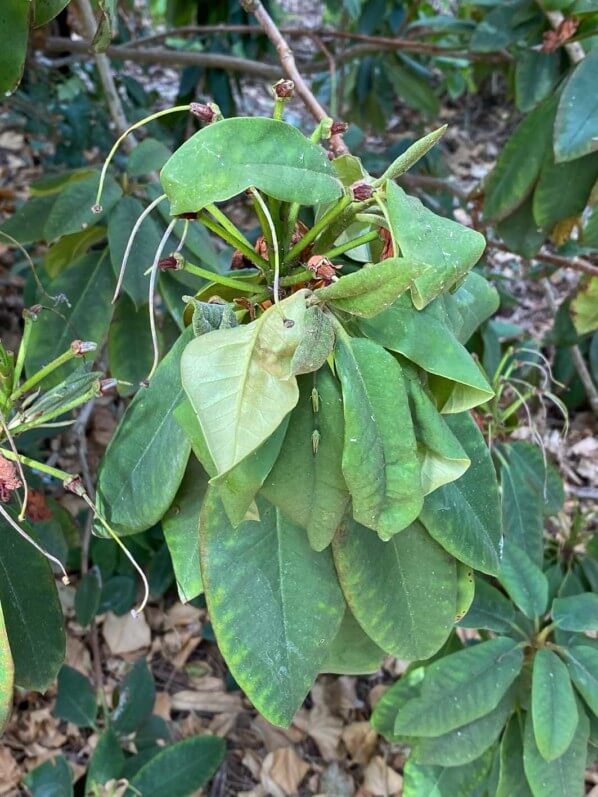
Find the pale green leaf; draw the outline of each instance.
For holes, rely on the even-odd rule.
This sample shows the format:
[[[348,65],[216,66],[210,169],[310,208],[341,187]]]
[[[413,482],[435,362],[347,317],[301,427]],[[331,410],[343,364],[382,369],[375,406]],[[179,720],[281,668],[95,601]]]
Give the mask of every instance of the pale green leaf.
[[[571,679],[580,694],[596,716],[598,716],[598,649],[582,644],[569,646],[565,649],[564,654]]]
[[[554,151],[556,162],[571,161],[598,149],[598,97],[595,90],[595,79],[598,68],[598,50],[592,49],[575,68],[565,85],[559,101],[554,128]]]
[[[425,676],[425,667],[417,667],[406,672],[385,692],[375,705],[370,721],[375,730],[383,736],[389,742],[404,741],[405,737],[395,734],[394,728],[397,715],[408,701],[420,695],[422,683]]]
[[[88,252],[90,248],[104,239],[106,235],[106,226],[96,226],[87,228],[77,233],[63,236],[50,245],[44,257],[44,269],[53,280],[77,259]]]
[[[575,734],[578,723],[578,713],[573,689],[566,666],[556,653],[548,649],[544,648],[536,652],[533,665],[532,688],[532,701],[531,705],[535,740],[539,752],[546,761],[552,761],[562,755],[569,747]]]
[[[594,331],[598,329],[598,277],[591,277],[584,282],[571,304],[571,309],[574,323],[578,334],[582,335]]]
[[[475,582],[473,569],[456,560],[457,570],[457,587],[456,610],[455,618],[458,623],[466,615],[471,606],[475,596]]]
[[[486,279],[479,274],[472,271],[467,275],[462,283],[455,291],[444,294],[443,300],[448,316],[452,323],[454,333],[460,343],[465,344],[482,323],[495,313],[499,309],[500,299],[497,289]]]
[[[378,182],[381,184],[386,180],[394,180],[406,172],[425,155],[428,151],[433,148],[447,130],[447,125],[445,124],[419,139],[409,146],[405,151],[400,154],[386,170]]]
[[[197,211],[211,203],[230,199],[252,186],[277,199],[309,205],[330,203],[341,196],[342,188],[322,147],[313,143],[294,127],[283,122],[261,117],[248,118],[230,118],[206,126],[185,142],[167,162],[161,172],[160,179],[171,203],[171,216]],[[197,180],[196,174],[202,174],[201,180]]]
[[[13,699],[14,671],[14,665],[9,642],[7,630],[1,604],[0,606],[0,734],[2,733],[10,717]]]
[[[598,631],[598,594],[592,593],[584,593],[579,595],[554,599],[552,607],[552,618],[562,631]]]
[[[307,308],[305,313],[304,334],[298,345],[291,362],[292,372],[297,375],[315,372],[322,367],[333,350],[335,338],[334,327],[329,315],[318,306],[314,305]]]

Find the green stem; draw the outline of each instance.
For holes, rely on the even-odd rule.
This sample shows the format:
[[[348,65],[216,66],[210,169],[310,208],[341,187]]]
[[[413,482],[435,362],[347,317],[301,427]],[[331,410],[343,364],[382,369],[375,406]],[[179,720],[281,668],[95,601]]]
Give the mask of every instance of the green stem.
[[[276,97],[272,117],[275,120],[282,121],[283,117],[284,107],[287,100]]]
[[[373,241],[380,238],[377,231],[371,231],[329,250],[322,255],[329,259],[331,259],[355,248]]]
[[[183,269],[189,273],[207,280],[211,282],[219,284],[242,291],[245,294],[249,292],[253,286],[249,283],[219,274],[210,271],[201,267],[186,262]]]
[[[382,216],[377,214],[371,213],[356,213],[355,216],[355,221],[361,222],[373,225],[380,227],[387,227],[388,221]]]
[[[328,210],[313,227],[309,229],[306,233],[288,253],[284,259],[285,264],[293,262],[304,249],[311,244],[330,223],[335,219],[351,204],[352,200],[350,195],[345,195],[340,199],[338,203]]]
[[[269,265],[267,261],[255,252],[255,250],[249,245],[247,245],[223,227],[207,216],[202,214],[198,220],[208,229],[213,232],[236,249],[240,251],[253,263],[262,271],[268,271]]]
[[[289,205],[289,207],[286,228],[286,248],[290,247],[293,234],[294,234],[301,206],[300,203],[294,202]]]
[[[325,249],[329,248],[345,229],[352,224],[357,214],[369,208],[375,201],[374,197],[360,202],[349,202],[338,220],[325,231],[318,242],[318,249]]]
[[[255,199],[260,206],[269,226],[273,242],[274,277],[273,280],[273,294],[274,304],[278,304],[280,298],[279,294],[280,290],[280,256],[278,235],[275,223],[271,215],[265,202],[257,189],[251,187],[251,191]]]
[[[543,646],[547,639],[550,633],[557,627],[557,623],[551,623],[543,629],[536,637],[536,642],[539,646]]]
[[[232,221],[214,204],[210,204],[205,207],[205,210],[227,231],[238,240],[244,243],[247,247],[252,248],[251,243]]]
[[[24,315],[24,324],[23,333],[17,356],[16,362],[13,375],[13,387],[19,383],[23,369],[30,337],[34,321],[33,315],[27,311]]]
[[[29,391],[58,368],[77,356],[73,350],[70,348],[34,374],[27,380],[16,390],[12,394],[10,398],[11,402],[17,400],[20,396]]]
[[[73,475],[66,472],[52,467],[44,463],[28,457],[22,454],[15,455],[12,451],[8,449],[0,448],[0,452],[5,458],[14,462],[20,461],[23,465],[46,474],[64,483],[73,480]]]
[[[15,434],[19,434],[42,425],[56,417],[61,416],[80,406],[90,400],[100,395],[99,379],[85,393],[74,399],[62,406],[41,415],[36,418],[11,426],[14,422],[19,420],[19,415],[15,416],[9,425],[10,431]]]

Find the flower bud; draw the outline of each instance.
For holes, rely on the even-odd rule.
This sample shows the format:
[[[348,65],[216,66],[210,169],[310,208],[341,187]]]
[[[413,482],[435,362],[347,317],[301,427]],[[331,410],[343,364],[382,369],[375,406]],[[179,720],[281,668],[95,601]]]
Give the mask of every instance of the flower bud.
[[[23,308],[23,318],[25,319],[36,320],[43,308],[41,304],[36,304],[28,308]]]
[[[294,95],[295,83],[291,80],[285,79],[281,79],[272,86],[273,94],[279,99],[289,101]]]
[[[333,281],[337,279],[336,270],[337,267],[327,258],[321,255],[314,255],[309,260],[307,264],[307,268],[314,273],[317,279],[320,279],[329,282]]]
[[[363,181],[357,181],[351,185],[351,190],[354,201],[363,201],[371,198],[374,192],[374,188],[370,183]]]
[[[100,395],[105,395],[114,389],[118,385],[118,380],[114,378],[108,378],[100,380],[99,387],[100,391]]]
[[[180,267],[174,255],[169,256],[160,259],[158,263],[158,267],[161,271],[172,270],[179,270]]]
[[[218,105],[214,103],[203,104],[203,103],[194,102],[190,104],[190,113],[206,124],[209,124],[222,119],[222,114]]]
[[[331,135],[341,135],[345,133],[349,127],[348,123],[338,120],[334,121],[331,127]]]
[[[83,485],[82,480],[80,476],[74,476],[68,481],[64,482],[64,487],[67,491],[71,492],[76,495],[81,496],[87,494]]]
[[[71,343],[70,348],[75,356],[82,356],[88,353],[94,352],[97,348],[97,343],[90,341],[86,341],[76,340]]]

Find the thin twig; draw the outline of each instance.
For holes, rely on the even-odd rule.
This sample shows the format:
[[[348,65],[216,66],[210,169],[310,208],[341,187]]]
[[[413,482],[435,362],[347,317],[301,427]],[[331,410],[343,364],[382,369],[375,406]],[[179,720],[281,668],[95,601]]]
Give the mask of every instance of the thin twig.
[[[567,268],[576,271],[586,273],[592,276],[598,276],[598,266],[594,265],[584,258],[578,257],[568,258],[549,252],[544,247],[535,255],[528,259],[543,262],[562,268]],[[493,249],[506,252],[514,255],[520,257],[505,245],[498,241],[491,239],[487,239],[487,247]]]

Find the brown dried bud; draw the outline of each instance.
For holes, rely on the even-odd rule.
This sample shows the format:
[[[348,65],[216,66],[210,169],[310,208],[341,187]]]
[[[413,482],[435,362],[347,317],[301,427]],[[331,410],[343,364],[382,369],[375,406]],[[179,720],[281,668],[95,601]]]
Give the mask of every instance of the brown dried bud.
[[[23,318],[28,318],[35,321],[43,309],[41,304],[36,304],[28,308],[24,308],[23,313]]]
[[[337,267],[327,258],[321,255],[314,255],[309,260],[307,264],[307,269],[313,272],[316,278],[329,283],[337,279],[336,271]]]
[[[100,391],[100,395],[105,395],[114,389],[118,385],[118,380],[114,378],[108,378],[100,380],[99,387]]]
[[[379,235],[383,243],[383,248],[380,257],[380,261],[390,258],[394,256],[394,248],[390,231],[383,227],[379,227]]]
[[[39,491],[30,489],[28,493],[28,498],[26,508],[27,517],[34,522],[40,522],[48,520],[52,518],[52,513],[47,504],[46,499],[43,493]]]
[[[580,20],[574,17],[569,17],[563,19],[559,24],[556,31],[550,30],[543,33],[543,40],[542,51],[548,53],[553,52],[574,36],[579,26]]]
[[[256,308],[253,302],[252,303],[248,297],[237,297],[233,299],[233,303],[238,306],[248,311],[249,315],[251,321],[255,320],[256,316]]]
[[[308,230],[308,227],[300,220],[296,223],[294,231],[291,238],[291,246],[293,246],[301,240],[304,236]]]
[[[364,181],[357,181],[351,185],[351,190],[353,197],[354,201],[363,201],[371,198],[374,192],[374,189],[372,185]]]
[[[172,255],[162,258],[158,262],[158,267],[161,271],[174,270],[178,270],[182,267],[177,259],[174,255]]]
[[[12,492],[22,486],[22,482],[18,476],[17,470],[15,464],[0,454],[0,502],[3,503],[9,500]]]
[[[333,122],[330,131],[332,135],[341,135],[345,133],[349,127],[348,123],[338,120]]]
[[[70,348],[74,355],[79,357],[92,352],[96,351],[98,345],[94,342],[88,341],[74,340],[71,344]]]
[[[264,236],[260,235],[257,239],[253,249],[264,259],[268,261],[269,257],[268,246]]]
[[[206,124],[209,124],[222,119],[222,114],[218,105],[214,103],[203,104],[203,103],[194,102],[190,104],[190,113]]]
[[[235,250],[232,255],[230,267],[231,270],[239,270],[247,268],[252,265],[243,253],[238,250]]]
[[[295,85],[292,80],[282,79],[275,83],[272,87],[273,92],[278,99],[289,100],[294,96]]]
[[[86,495],[86,493],[82,480],[80,476],[74,476],[68,481],[64,482],[64,489],[76,495],[81,496]]]

